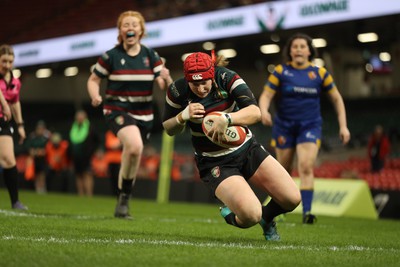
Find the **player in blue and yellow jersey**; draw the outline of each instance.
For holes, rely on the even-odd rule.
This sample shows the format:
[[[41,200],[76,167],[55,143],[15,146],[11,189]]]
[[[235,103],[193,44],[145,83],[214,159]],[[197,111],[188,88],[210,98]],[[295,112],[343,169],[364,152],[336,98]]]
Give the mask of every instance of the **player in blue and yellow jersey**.
[[[322,128],[322,120],[320,108],[320,96],[326,94],[332,102],[336,112],[339,124],[339,135],[343,144],[347,144],[350,139],[350,133],[347,127],[345,106],[342,97],[337,88],[331,75],[325,68],[315,66],[312,62],[317,52],[312,43],[312,38],[300,32],[289,39],[282,54],[288,59],[286,64],[277,65],[274,72],[270,75],[263,91],[259,99],[259,103],[262,115],[262,124],[272,127],[272,145],[275,149],[278,161],[290,172],[295,155],[297,155],[303,211],[303,223],[313,224],[317,218],[311,212],[311,205],[313,197],[314,183],[314,177],[313,170],[321,142]],[[276,113],[273,120],[269,111],[272,100],[276,95]]]
[[[258,223],[262,226],[264,235],[267,240],[278,240],[280,237],[276,230],[274,219],[277,215],[291,211],[297,207],[301,199],[300,192],[287,171],[257,142],[249,129],[245,142],[238,147],[230,148],[224,148],[211,141],[205,136],[201,126],[204,116],[213,111],[221,111],[227,114],[214,120],[213,125],[209,133],[215,141],[224,139],[226,130],[229,125],[240,125],[245,127],[259,122],[261,118],[261,113],[253,94],[243,79],[235,72],[226,68],[227,62],[222,56],[215,59],[204,53],[197,52],[190,55],[184,60],[184,78],[180,78],[171,84],[167,92],[163,121],[163,125],[169,136],[181,133],[185,126],[190,127],[197,166],[199,170],[201,179],[224,204],[220,211],[227,223],[240,228],[248,228]],[[254,185],[270,195],[272,199],[267,205],[263,206],[249,185]]]
[[[123,147],[118,185],[119,191],[117,205],[115,211],[115,217],[130,218],[129,209],[129,200],[133,185],[136,178],[144,143],[148,140],[153,122],[153,86],[154,80],[163,91],[173,81],[156,51],[141,44],[141,40],[145,33],[145,20],[139,12],[133,11],[126,11],[121,13],[117,21],[118,33],[118,44],[99,58],[92,73],[87,82],[88,91],[94,107],[99,106],[103,101],[100,91],[100,84],[103,77],[108,80],[103,107],[104,116],[109,127],[120,140]]]

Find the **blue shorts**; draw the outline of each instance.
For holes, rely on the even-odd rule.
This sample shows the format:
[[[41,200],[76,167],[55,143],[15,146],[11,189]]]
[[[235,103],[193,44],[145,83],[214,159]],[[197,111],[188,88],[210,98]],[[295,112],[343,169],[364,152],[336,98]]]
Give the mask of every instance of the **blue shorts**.
[[[321,120],[303,121],[285,121],[275,117],[274,123],[272,129],[272,135],[271,146],[282,149],[287,148],[294,148],[297,144],[310,142],[315,143],[320,146],[322,134],[322,124]]]

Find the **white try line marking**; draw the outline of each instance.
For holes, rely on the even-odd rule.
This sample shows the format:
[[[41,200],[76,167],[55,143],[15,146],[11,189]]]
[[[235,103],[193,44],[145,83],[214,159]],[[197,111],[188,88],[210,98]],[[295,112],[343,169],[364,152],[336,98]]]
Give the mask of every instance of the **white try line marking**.
[[[47,243],[70,244],[138,244],[153,245],[157,246],[161,245],[182,246],[187,246],[201,248],[228,248],[249,249],[288,250],[311,251],[332,251],[336,252],[363,251],[399,253],[400,250],[393,248],[373,248],[353,245],[341,247],[333,246],[325,247],[317,246],[319,247],[307,246],[283,245],[277,245],[279,242],[269,242],[268,245],[261,245],[259,246],[250,244],[232,243],[204,242],[194,242],[174,240],[162,240],[140,239],[99,239],[95,238],[79,239],[71,239],[52,237],[45,238],[45,237],[38,238],[22,237],[11,235],[3,235],[0,240],[7,241],[23,241],[37,243]]]

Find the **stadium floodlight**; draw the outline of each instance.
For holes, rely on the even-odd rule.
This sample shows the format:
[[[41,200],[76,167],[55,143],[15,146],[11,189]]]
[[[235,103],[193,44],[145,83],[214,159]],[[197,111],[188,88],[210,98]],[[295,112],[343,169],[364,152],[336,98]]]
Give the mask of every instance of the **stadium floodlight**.
[[[316,66],[320,67],[324,67],[325,63],[323,59],[321,58],[315,58],[313,61]]]
[[[327,45],[327,43],[325,39],[321,38],[316,38],[312,40],[312,45],[313,43],[314,47],[319,48],[328,46]]]
[[[222,55],[227,58],[232,58],[236,57],[237,53],[235,49],[222,49],[217,52],[218,55]]]
[[[377,34],[373,32],[368,32],[370,33],[364,33],[358,34],[357,38],[359,42],[363,43],[372,42],[378,41],[379,38]]]
[[[68,67],[64,70],[64,74],[66,77],[70,77],[75,76],[79,73],[79,71],[78,67],[74,66],[72,67]]]
[[[214,47],[216,46],[215,43],[211,42],[204,42],[202,46],[204,50],[208,50],[209,51],[216,48]]]
[[[269,73],[273,73],[273,72],[275,69],[275,65],[273,64],[269,64],[267,68]]]
[[[21,70],[19,69],[13,69],[12,72],[13,72],[13,76],[16,78],[20,78],[21,76]]]
[[[49,78],[52,74],[52,70],[49,68],[41,68],[43,69],[38,69],[36,72],[36,78]]]
[[[391,59],[391,54],[387,52],[381,52],[379,55],[379,59],[384,62],[389,62]]]
[[[373,64],[368,63],[365,65],[365,69],[368,73],[372,73],[374,69],[372,65]]]
[[[280,51],[280,47],[278,45],[274,44],[267,44],[260,46],[260,51],[264,54],[272,54],[279,53]]]
[[[191,53],[186,53],[181,56],[181,60],[184,61],[185,61],[185,60],[189,55],[193,53],[194,52],[189,52]]]
[[[280,36],[277,34],[271,34],[270,39],[274,42],[279,42],[280,40]]]

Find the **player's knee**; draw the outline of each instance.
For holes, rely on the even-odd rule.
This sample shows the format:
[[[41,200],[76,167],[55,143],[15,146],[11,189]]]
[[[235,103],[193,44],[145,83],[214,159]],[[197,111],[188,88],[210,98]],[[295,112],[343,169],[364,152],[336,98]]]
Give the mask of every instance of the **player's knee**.
[[[301,202],[301,197],[300,192],[296,192],[295,194],[294,192],[288,200],[285,206],[285,209],[290,212],[291,211],[293,211]]]
[[[244,210],[238,214],[237,215],[241,222],[242,222],[243,226],[250,227],[258,223],[261,219],[262,212],[261,207],[259,208],[251,207],[253,208],[248,208]]]
[[[307,176],[309,176],[313,174],[313,168],[314,164],[312,162],[308,162],[304,161],[304,162],[299,163],[299,171],[302,175]]]
[[[0,166],[3,168],[10,168],[16,165],[16,162],[14,158],[12,157],[11,157],[4,155],[5,156],[0,156]]]
[[[143,151],[143,145],[135,144],[129,144],[123,149],[125,149],[125,153],[129,154],[132,157],[137,157],[141,155]]]

